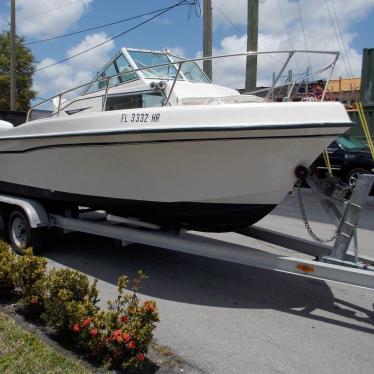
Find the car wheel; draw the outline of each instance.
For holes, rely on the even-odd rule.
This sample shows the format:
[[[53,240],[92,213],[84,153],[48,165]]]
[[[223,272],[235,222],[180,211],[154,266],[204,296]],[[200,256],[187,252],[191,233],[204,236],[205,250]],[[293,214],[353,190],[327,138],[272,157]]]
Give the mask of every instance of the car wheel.
[[[370,174],[370,171],[367,170],[362,168],[358,168],[351,170],[347,175],[347,180],[350,187],[355,187],[355,186],[357,183],[358,177],[362,174]]]

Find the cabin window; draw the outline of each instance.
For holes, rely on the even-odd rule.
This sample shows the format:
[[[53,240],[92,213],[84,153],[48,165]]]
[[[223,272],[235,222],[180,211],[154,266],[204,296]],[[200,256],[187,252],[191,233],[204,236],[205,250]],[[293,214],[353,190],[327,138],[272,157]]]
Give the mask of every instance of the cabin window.
[[[114,61],[99,75],[94,79],[96,80],[108,77],[112,77],[109,81],[109,88],[119,85],[128,81],[134,80],[139,78],[136,73],[135,73],[125,57],[121,53],[118,58]],[[83,94],[87,94],[102,90],[106,88],[106,79],[101,81],[95,82],[90,85]],[[125,74],[117,75],[120,73],[124,73]]]
[[[109,77],[115,75],[119,74],[118,73],[114,64],[115,63],[111,63],[106,69],[102,75],[103,79],[105,77]],[[109,87],[112,87],[117,85],[118,83],[118,77],[111,77],[109,80]],[[103,82],[99,82],[99,86],[101,83],[103,89],[104,88],[106,87],[106,81],[101,81]]]
[[[163,103],[165,96],[160,92],[152,92],[142,92],[135,94],[126,94],[108,95],[106,103],[106,111],[126,109],[144,108],[153,107],[161,107]]]
[[[118,70],[118,74],[123,72],[125,73],[119,76],[118,75],[119,83],[124,83],[130,80],[138,79],[136,73],[132,72],[132,69],[126,58],[121,54],[116,60],[116,65]]]

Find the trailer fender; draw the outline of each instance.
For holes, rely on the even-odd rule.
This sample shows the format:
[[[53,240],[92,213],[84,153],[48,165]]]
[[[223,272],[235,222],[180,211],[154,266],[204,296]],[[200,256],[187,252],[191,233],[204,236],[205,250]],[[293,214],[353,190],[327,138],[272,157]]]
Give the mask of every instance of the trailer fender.
[[[31,228],[37,228],[49,226],[49,218],[47,213],[43,206],[37,201],[20,197],[17,197],[8,195],[4,195],[0,194],[0,203],[6,204],[19,207],[23,210],[28,218]]]

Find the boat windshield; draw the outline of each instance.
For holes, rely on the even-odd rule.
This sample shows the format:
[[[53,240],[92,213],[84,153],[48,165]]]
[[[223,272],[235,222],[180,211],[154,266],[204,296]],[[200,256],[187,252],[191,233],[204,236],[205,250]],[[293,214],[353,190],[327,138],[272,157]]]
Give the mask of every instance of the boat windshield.
[[[142,51],[128,50],[128,52],[138,68],[144,68],[144,67],[156,65],[168,63],[171,61],[168,57],[166,53],[150,52]],[[177,70],[174,65],[164,66],[151,68],[147,69],[141,71],[145,78],[158,79],[167,79],[171,78],[174,79],[177,73]],[[181,75],[178,79],[182,79]]]
[[[183,75],[188,81],[192,82],[211,83],[205,74],[196,62],[187,62],[182,65],[181,70],[181,71]],[[175,61],[181,61],[185,60],[183,58],[172,55],[171,56],[174,62]]]

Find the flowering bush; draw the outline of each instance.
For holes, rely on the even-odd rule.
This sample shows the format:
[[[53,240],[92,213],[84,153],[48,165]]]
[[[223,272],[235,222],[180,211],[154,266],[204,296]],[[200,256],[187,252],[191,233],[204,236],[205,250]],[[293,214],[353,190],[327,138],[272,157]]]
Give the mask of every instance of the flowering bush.
[[[74,323],[72,329],[80,343],[80,346],[96,358],[110,367],[117,367],[122,366],[124,369],[138,367],[142,367],[148,347],[153,335],[153,331],[159,319],[155,302],[149,300],[141,303],[136,293],[140,288],[145,276],[140,270],[137,277],[134,280],[132,286],[132,293],[126,292],[126,288],[128,284],[128,278],[125,276],[119,278],[118,283],[118,297],[113,301],[109,301],[109,311],[101,311],[91,318],[84,318]]]
[[[23,256],[16,256],[16,260],[15,283],[17,288],[20,292],[21,297],[19,305],[25,314],[40,316],[44,308],[44,286],[46,278],[46,266],[47,262],[45,258],[37,256],[34,256],[32,250],[29,248],[24,251]]]
[[[0,293],[3,297],[7,297],[11,296],[15,289],[15,278],[14,276],[16,267],[15,266],[15,262],[16,258],[14,254],[10,250],[10,248],[8,244],[0,240]]]
[[[125,369],[140,368],[143,364],[156,324],[159,320],[156,303],[150,300],[141,302],[137,295],[146,277],[140,270],[127,291],[129,281],[126,276],[119,277],[117,285],[118,295],[114,300],[108,302],[108,310],[101,312],[97,306],[98,299],[97,280],[90,284],[87,276],[76,271],[68,269],[53,269],[46,275],[46,259],[38,256],[34,256],[31,249],[26,249],[23,256],[18,256],[11,252],[7,244],[0,241],[0,293],[10,296],[15,293],[21,297],[18,304],[23,312],[39,316],[43,311],[42,318],[59,334],[72,339],[73,345],[77,346],[96,359],[99,363],[115,368],[121,367]]]
[[[96,285],[97,280],[90,286],[87,276],[79,272],[68,269],[52,269],[46,280],[45,285],[44,297],[45,311],[42,317],[47,323],[55,328],[58,333],[65,335],[70,333],[76,321],[86,318],[93,317],[99,308],[96,306],[98,293]]]

